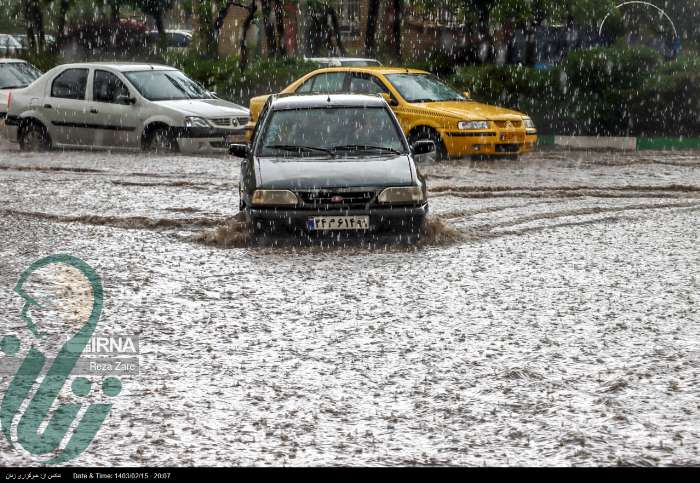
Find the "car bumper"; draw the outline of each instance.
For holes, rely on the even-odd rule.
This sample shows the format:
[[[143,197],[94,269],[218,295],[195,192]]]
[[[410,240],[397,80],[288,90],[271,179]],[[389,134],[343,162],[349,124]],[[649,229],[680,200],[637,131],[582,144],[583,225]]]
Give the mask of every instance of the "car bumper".
[[[485,155],[502,156],[523,154],[533,151],[537,141],[536,131],[527,131],[523,130],[511,131],[492,129],[487,131],[444,131],[440,133],[448,155],[452,157],[474,156]]]
[[[0,136],[11,142],[15,143],[17,142],[18,124],[15,117],[11,116],[8,120],[7,116],[0,114]]]
[[[228,153],[228,146],[232,143],[241,143],[245,142],[245,132],[244,128],[236,129],[202,128],[181,128],[176,133],[176,137],[180,151],[184,153],[203,153],[207,152]]]
[[[370,216],[370,230],[349,230],[355,233],[376,233],[388,231],[408,231],[415,232],[420,228],[428,212],[428,203],[418,206],[401,206],[382,208],[335,210],[320,210],[253,208],[246,208],[245,212],[258,229],[287,229],[293,231],[302,231],[308,233],[307,222],[310,218],[320,216],[326,217],[339,216]],[[313,233],[336,232],[328,229],[328,231],[316,231]]]

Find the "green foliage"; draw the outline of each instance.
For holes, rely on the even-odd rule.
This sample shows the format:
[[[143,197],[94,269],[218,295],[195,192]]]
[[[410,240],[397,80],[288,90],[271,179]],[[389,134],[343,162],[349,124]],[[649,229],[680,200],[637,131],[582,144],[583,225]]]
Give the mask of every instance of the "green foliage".
[[[317,68],[315,64],[292,58],[260,58],[252,59],[245,70],[241,71],[238,56],[230,56],[219,60],[215,59],[203,59],[198,55],[166,54],[166,63],[177,67],[209,89],[216,92],[221,97],[247,106],[250,98],[259,95],[279,92],[289,84],[305,74]]]
[[[700,59],[693,57],[682,58],[672,62],[664,62],[654,51],[646,49],[612,48],[581,51],[570,53],[561,66],[547,71],[515,66],[477,66],[460,69],[451,79],[452,83],[462,90],[468,90],[479,100],[521,110],[530,114],[543,134],[606,135],[685,135],[699,132],[700,123]]]
[[[36,53],[26,52],[22,57],[23,59],[37,67],[37,68],[43,72],[45,72],[56,66],[60,64],[62,60],[58,54],[54,53],[44,52],[40,53]]]

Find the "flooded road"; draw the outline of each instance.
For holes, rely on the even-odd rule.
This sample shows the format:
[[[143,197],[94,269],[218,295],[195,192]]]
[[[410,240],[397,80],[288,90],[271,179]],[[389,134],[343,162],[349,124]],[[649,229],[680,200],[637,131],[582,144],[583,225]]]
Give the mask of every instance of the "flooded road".
[[[700,464],[700,153],[542,152],[518,161],[453,162],[423,166],[430,188],[431,233],[418,247],[364,246],[249,246],[237,236],[238,162],[233,159],[88,152],[19,153],[2,145],[0,152],[0,328],[23,339],[20,355],[29,350],[20,315],[22,302],[13,290],[21,271],[41,256],[67,252],[89,262],[102,276],[106,294],[100,330],[140,336],[140,375],[123,377],[123,389],[93,444],[70,465],[617,465]],[[0,463],[16,465],[42,461],[0,439]],[[2,393],[11,379],[0,376]]]

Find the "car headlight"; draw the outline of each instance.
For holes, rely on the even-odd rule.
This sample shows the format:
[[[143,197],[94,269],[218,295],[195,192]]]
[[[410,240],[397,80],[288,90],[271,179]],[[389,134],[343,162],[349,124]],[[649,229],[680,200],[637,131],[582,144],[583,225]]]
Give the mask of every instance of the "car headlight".
[[[523,118],[525,128],[530,130],[532,129],[536,129],[536,127],[532,119],[528,118]]]
[[[186,117],[184,122],[185,126],[189,128],[194,127],[210,127],[210,125],[207,120],[201,117]]]
[[[489,125],[488,121],[458,121],[458,128],[462,130],[473,130],[488,129]]]
[[[420,202],[424,200],[424,196],[421,187],[415,186],[409,187],[391,187],[383,190],[378,197],[378,203],[392,203],[397,204],[404,203],[406,204]]]
[[[286,190],[257,190],[253,193],[252,200],[253,205],[296,205],[298,202],[298,198],[293,192]]]

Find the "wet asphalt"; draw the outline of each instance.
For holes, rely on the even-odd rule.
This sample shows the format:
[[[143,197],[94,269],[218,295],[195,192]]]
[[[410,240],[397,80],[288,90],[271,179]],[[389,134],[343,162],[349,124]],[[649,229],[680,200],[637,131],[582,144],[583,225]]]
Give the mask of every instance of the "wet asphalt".
[[[87,261],[103,278],[106,302],[98,329],[110,333],[140,336],[140,374],[122,377],[123,389],[91,447],[70,463],[74,465],[700,465],[700,152],[543,151],[516,161],[457,161],[420,166],[430,185],[431,232],[416,246],[369,243],[303,244],[293,238],[251,245],[237,222],[239,161],[226,157],[163,156],[83,151],[20,153],[3,144],[0,151],[0,335],[17,334],[22,342],[20,359],[32,343],[19,316],[23,303],[13,290],[20,272],[39,257],[66,252]],[[0,464],[36,464],[42,460],[0,440]],[[0,391],[4,392],[11,378],[0,375]],[[103,400],[95,390],[82,402]],[[67,387],[60,400],[74,399]]]

